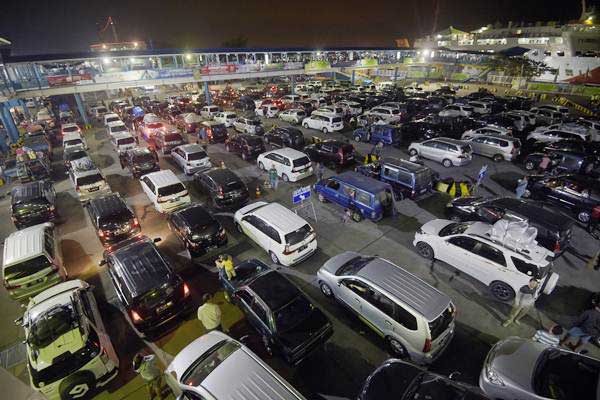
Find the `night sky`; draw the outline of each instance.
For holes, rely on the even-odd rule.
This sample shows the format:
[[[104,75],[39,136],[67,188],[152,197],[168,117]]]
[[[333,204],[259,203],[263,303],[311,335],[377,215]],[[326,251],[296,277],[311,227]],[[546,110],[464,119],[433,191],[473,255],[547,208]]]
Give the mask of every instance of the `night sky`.
[[[98,42],[97,26],[103,23],[110,14],[115,19],[120,40],[151,40],[155,48],[189,48],[220,47],[223,42],[240,35],[248,39],[248,47],[272,47],[295,46],[310,47],[337,46],[394,46],[394,39],[402,37],[413,38],[432,31],[434,0],[398,0],[394,1],[374,0],[298,0],[294,1],[236,0],[161,0],[85,0],[73,1],[3,0],[0,15],[0,36],[12,41],[13,54],[36,54],[83,51],[87,50],[90,43]],[[473,29],[488,23],[514,21],[565,21],[578,18],[580,14],[580,0],[440,0],[438,31],[450,25],[464,29]],[[108,41],[110,28],[105,34]]]

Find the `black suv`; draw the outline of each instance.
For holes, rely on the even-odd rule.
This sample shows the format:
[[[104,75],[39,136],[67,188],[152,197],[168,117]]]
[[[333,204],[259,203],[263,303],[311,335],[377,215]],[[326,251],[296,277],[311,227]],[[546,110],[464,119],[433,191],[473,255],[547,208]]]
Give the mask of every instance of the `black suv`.
[[[55,220],[57,217],[57,212],[55,207],[56,197],[54,187],[50,181],[36,181],[20,185],[12,189],[11,194],[11,210],[12,220],[16,228],[20,229],[34,225]]]
[[[228,152],[233,152],[241,155],[242,160],[248,160],[256,157],[260,154],[266,151],[264,143],[260,137],[246,134],[239,134],[237,135],[231,135],[225,142],[225,147]]]
[[[413,121],[402,124],[399,129],[401,141],[402,144],[409,144],[415,141],[422,141],[444,136],[444,130],[436,124],[424,121]]]
[[[136,330],[144,337],[155,337],[160,336],[161,330],[168,323],[190,311],[190,288],[173,269],[166,258],[158,249],[154,243],[160,241],[160,237],[152,240],[145,236],[138,236],[119,243],[104,251],[100,265],[107,265],[109,274],[118,298]]]
[[[237,175],[227,168],[214,168],[207,171],[202,171],[195,174],[194,179],[198,184],[203,192],[207,193],[210,197],[215,208],[224,209],[238,209],[248,203],[249,199],[249,193],[247,187],[244,183]]]
[[[160,170],[160,167],[158,163],[158,157],[156,153],[146,148],[135,148],[131,150],[128,150],[125,156],[125,162],[127,167],[135,178],[139,178],[146,174]]]
[[[588,177],[573,175],[564,175],[560,176],[530,176],[528,180],[528,195],[534,200],[544,201],[564,208],[576,216],[579,221],[584,223],[588,223],[591,217],[593,208],[600,206],[600,185],[599,181]]]
[[[493,198],[485,199],[481,197],[461,197],[453,200],[447,204],[446,211],[447,217],[455,221],[482,221],[492,224],[503,218],[513,221],[520,221],[527,220],[529,224],[538,230],[537,239],[538,243],[558,256],[569,247],[574,223],[570,218],[550,209],[541,206],[532,202],[511,198]]]
[[[140,233],[141,229],[139,222],[132,211],[118,194],[111,194],[106,196],[93,199],[86,205],[87,210],[93,225],[100,241],[104,246],[108,246],[130,238]]]
[[[547,150],[547,153],[551,160],[551,168],[557,172],[564,173],[568,173],[591,174],[598,162],[598,157],[596,156],[569,150]],[[529,171],[537,169],[545,153],[530,153],[524,159],[524,168]]]
[[[312,161],[318,162],[322,162],[326,165],[333,165],[334,167],[338,167],[353,164],[355,161],[354,147],[350,144],[337,140],[324,140],[304,147],[304,153],[306,153]]]
[[[368,376],[358,396],[358,400],[427,399],[452,399],[475,400],[489,400],[480,389],[428,371],[420,367],[398,359],[389,359]]]
[[[256,259],[251,259],[240,264],[235,267],[236,276],[230,281],[225,277],[221,278],[227,297],[241,308],[249,322],[261,335],[267,351],[280,353],[289,364],[298,364],[327,340],[333,333],[332,325],[322,311],[313,305],[307,297],[293,284],[281,274]]]
[[[183,242],[191,257],[202,255],[212,249],[226,245],[228,240],[225,230],[222,226],[208,211],[205,207],[199,204],[195,203],[167,215],[167,221],[171,230],[179,240]]]
[[[265,133],[263,137],[265,143],[269,144],[275,147],[288,147],[300,150],[305,146],[305,139],[302,133],[299,129],[288,127],[279,127],[271,130]]]

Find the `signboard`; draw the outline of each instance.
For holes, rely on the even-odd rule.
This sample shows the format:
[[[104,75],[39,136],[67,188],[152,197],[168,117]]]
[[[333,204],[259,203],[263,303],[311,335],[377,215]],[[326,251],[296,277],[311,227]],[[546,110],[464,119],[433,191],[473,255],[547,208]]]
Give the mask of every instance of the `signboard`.
[[[310,186],[303,186],[305,187],[300,187],[300,188],[293,191],[292,198],[293,204],[298,204],[304,202],[302,201],[308,200],[311,196],[311,191]]]
[[[360,60],[359,66],[364,67],[374,67],[378,66],[378,60],[374,58],[365,58]]]
[[[330,69],[331,67],[330,63],[327,61],[312,61],[305,64],[305,71],[316,71],[326,69]]]

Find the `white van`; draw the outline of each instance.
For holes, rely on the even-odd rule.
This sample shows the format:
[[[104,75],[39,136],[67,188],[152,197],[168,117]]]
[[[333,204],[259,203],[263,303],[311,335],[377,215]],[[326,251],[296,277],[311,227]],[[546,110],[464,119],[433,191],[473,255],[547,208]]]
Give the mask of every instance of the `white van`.
[[[184,206],[191,203],[191,200],[188,191],[184,185],[171,170],[161,170],[144,175],[139,179],[143,190],[151,201],[158,212],[171,212]]]
[[[326,134],[330,132],[338,131],[343,129],[343,122],[341,116],[331,116],[319,114],[314,114],[302,120],[302,127],[307,128],[319,130]]]
[[[214,117],[214,121],[221,123],[222,123],[227,127],[232,127],[234,123],[237,118],[237,116],[234,112],[230,111],[223,111],[225,112],[220,112],[215,115]]]
[[[74,189],[78,196],[80,202],[85,203],[92,199],[112,193],[110,187],[101,172],[88,157],[76,160],[72,160],[68,174]]]
[[[120,134],[129,132],[129,130],[127,126],[121,121],[113,123],[112,123],[107,126],[107,132],[109,137],[110,137],[116,134]]]
[[[108,125],[114,123],[118,122],[122,122],[118,114],[114,113],[108,113],[104,115],[103,116],[103,122],[104,126],[110,126]]]
[[[132,134],[128,132],[124,132],[126,133],[121,133],[112,135],[111,140],[113,147],[118,154],[124,153],[131,149],[136,148],[137,144]]]
[[[200,116],[211,119],[218,113],[220,112],[220,108],[218,106],[212,105],[203,106],[200,112]]]
[[[118,373],[119,359],[110,340],[92,291],[93,287],[81,280],[69,280],[44,291],[31,299],[23,316],[15,322],[25,328],[27,363],[31,387],[51,400],[85,398],[98,387],[102,387],[116,377]]]
[[[257,116],[261,116],[267,118],[276,118],[280,110],[279,109],[276,105],[272,104],[268,104],[255,109],[255,113]]]
[[[71,132],[63,134],[63,151],[69,149],[78,147],[85,150],[89,149],[84,139],[79,132]]]
[[[257,158],[257,165],[262,170],[268,171],[274,166],[277,171],[277,175],[285,182],[289,181],[294,182],[301,180],[314,174],[310,158],[304,153],[288,147],[278,149],[260,154]]]
[[[259,201],[246,206],[238,210],[234,215],[234,223],[239,232],[245,234],[268,253],[273,263],[288,266],[296,264],[310,257],[317,249],[316,233],[309,223],[292,211],[278,203],[270,203]]]
[[[26,299],[40,292],[65,280],[68,274],[62,264],[62,253],[57,241],[54,224],[50,223],[36,225],[14,232],[7,237],[4,243],[2,272],[4,285],[11,298],[15,300]]]

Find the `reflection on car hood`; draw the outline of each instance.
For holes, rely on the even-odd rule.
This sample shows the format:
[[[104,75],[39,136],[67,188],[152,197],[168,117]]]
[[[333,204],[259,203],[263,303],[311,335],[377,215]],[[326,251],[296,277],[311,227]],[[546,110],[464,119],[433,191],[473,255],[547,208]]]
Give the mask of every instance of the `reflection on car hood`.
[[[441,229],[454,222],[444,219],[435,219],[424,224],[421,228],[422,231],[427,234],[437,235],[440,231]]]

